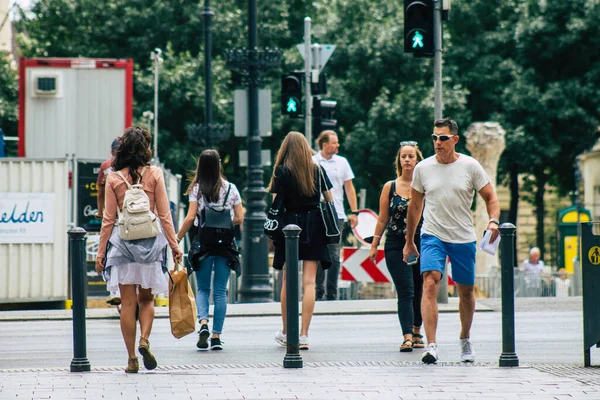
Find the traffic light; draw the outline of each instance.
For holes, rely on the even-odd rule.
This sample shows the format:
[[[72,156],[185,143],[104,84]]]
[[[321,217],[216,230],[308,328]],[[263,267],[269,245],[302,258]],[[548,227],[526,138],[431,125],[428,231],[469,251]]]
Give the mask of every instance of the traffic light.
[[[433,21],[434,11],[433,0],[404,0],[404,53],[412,53],[416,57],[433,57],[434,25]]]
[[[324,72],[319,74],[318,82],[316,83],[311,83],[311,94],[314,95],[326,95],[327,93],[327,76]]]
[[[281,82],[281,110],[283,115],[288,115],[293,118],[301,117],[302,111],[302,89],[304,82],[304,72],[295,72],[286,75],[282,75]]]
[[[336,111],[337,101],[333,100],[323,100],[317,97],[313,97],[313,108],[312,112],[313,118],[313,136],[316,138],[323,130],[336,130],[337,126],[337,121],[334,117],[335,109]]]

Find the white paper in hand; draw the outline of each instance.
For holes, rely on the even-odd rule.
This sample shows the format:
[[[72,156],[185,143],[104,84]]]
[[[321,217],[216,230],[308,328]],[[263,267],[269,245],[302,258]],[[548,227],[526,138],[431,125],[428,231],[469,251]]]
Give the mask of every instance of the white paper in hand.
[[[487,230],[486,230],[482,239],[479,246],[479,249],[489,254],[494,255],[496,254],[498,246],[500,242],[500,234],[493,243],[490,243],[491,233],[491,231]]]

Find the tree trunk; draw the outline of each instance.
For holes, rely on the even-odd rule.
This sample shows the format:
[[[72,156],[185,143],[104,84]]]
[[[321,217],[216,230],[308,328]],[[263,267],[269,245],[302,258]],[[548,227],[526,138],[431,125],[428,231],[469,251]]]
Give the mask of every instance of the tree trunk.
[[[538,171],[535,175],[537,188],[535,196],[536,214],[537,223],[536,230],[536,245],[540,250],[541,257],[542,261],[544,257],[544,245],[545,241],[544,232],[544,226],[545,206],[544,202],[545,186],[547,182],[548,178],[546,174],[542,171]]]

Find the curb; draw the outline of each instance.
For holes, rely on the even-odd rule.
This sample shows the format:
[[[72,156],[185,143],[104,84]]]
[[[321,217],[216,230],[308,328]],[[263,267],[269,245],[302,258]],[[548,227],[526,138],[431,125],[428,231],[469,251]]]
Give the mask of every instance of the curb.
[[[314,315],[356,315],[379,314],[397,314],[397,299],[383,299],[381,300],[346,300],[323,302],[317,302],[314,311]],[[53,321],[72,320],[72,310],[38,310],[16,311],[0,311],[0,321],[22,322],[51,320]],[[280,303],[272,302],[264,303],[228,304],[227,318],[246,317],[277,317],[281,316]],[[119,312],[114,308],[86,308],[86,320],[119,319]],[[453,298],[446,304],[439,304],[439,313],[458,313],[458,299]],[[155,319],[167,319],[169,315],[169,310],[167,306],[155,307]],[[491,312],[495,310],[480,303],[476,303],[476,312]]]

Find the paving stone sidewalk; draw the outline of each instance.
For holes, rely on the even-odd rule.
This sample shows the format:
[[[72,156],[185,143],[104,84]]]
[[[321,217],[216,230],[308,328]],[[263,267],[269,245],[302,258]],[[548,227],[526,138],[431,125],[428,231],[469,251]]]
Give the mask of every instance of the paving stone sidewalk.
[[[172,400],[211,399],[411,399],[428,400],[463,399],[467,400],[482,399],[510,400],[537,399],[547,400],[600,399],[599,369],[592,370],[574,366],[533,365],[516,368],[500,368],[495,364],[482,364],[466,365],[455,363],[442,363],[427,366],[412,362],[373,362],[349,363],[306,363],[303,369],[283,369],[280,364],[250,364],[163,366],[154,371],[141,371],[137,374],[126,374],[119,368],[96,368],[87,373],[71,373],[66,369],[40,370],[0,371],[0,399],[137,399],[141,400],[159,398]]]

